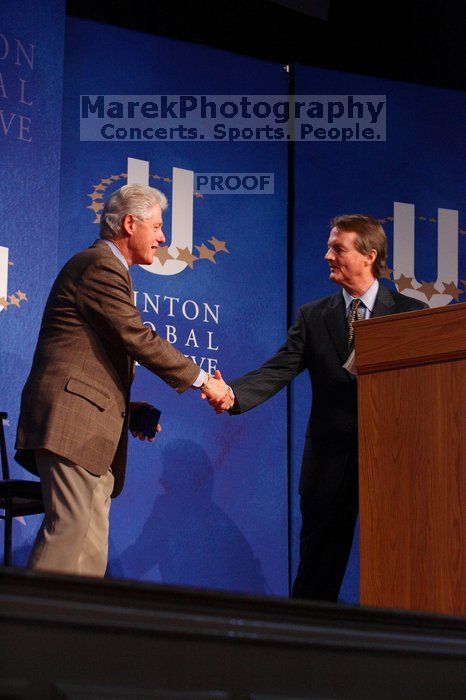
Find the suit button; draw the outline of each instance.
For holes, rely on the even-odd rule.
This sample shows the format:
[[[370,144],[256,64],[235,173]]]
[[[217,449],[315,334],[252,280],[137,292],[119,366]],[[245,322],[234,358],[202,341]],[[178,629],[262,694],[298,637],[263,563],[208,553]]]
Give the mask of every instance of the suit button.
[[[126,417],[126,413],[124,410],[121,414],[121,415],[124,419]]]

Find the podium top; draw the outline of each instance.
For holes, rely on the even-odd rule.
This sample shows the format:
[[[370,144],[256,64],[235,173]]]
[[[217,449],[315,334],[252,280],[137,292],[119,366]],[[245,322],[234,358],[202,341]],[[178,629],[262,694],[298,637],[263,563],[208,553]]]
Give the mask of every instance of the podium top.
[[[432,309],[428,309],[378,317],[355,323],[355,349],[357,372],[361,375],[376,371],[436,362],[466,358],[466,302]]]

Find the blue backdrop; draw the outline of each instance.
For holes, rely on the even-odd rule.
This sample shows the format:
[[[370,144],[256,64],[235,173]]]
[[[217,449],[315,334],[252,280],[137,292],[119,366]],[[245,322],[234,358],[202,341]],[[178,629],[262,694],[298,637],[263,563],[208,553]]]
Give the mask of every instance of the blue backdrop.
[[[39,3],[29,0],[2,0],[0,7],[0,384],[1,410],[9,413],[9,424],[5,426],[12,476],[25,476],[25,471],[13,463],[12,458],[19,405],[19,395],[29,370],[43,309],[56,269],[56,250],[57,246],[61,107],[63,74],[64,0],[49,0]],[[15,520],[14,527],[15,563],[24,562],[37,526],[37,516],[26,520]]]
[[[286,335],[287,204],[287,147],[285,143],[145,142],[96,143],[79,141],[79,94],[286,94],[288,77],[281,66],[205,48],[75,19],[68,20],[64,53],[64,3],[60,0],[36,2],[4,0],[0,9],[0,374],[1,410],[8,410],[7,442],[12,455],[20,392],[29,368],[45,299],[58,267],[98,236],[98,219],[105,197],[125,182],[136,158],[151,185],[161,188],[173,202],[173,179],[195,173],[274,173],[274,194],[213,195],[194,193],[166,211],[164,228],[170,245],[173,218],[192,207],[192,244],[184,255],[189,264],[176,274],[171,258],[154,271],[134,267],[135,300],[144,321],[207,369],[220,368],[228,380],[257,366],[278,348]],[[296,568],[299,525],[297,480],[310,401],[309,381],[304,375],[295,381],[292,394],[292,484],[287,475],[285,392],[243,417],[216,416],[194,391],[180,397],[142,367],[138,367],[132,398],[150,400],[162,409],[163,431],[153,446],[131,440],[127,483],[124,493],[112,506],[109,575],[262,593],[288,594],[288,488],[292,495],[292,566]],[[294,149],[295,208],[292,307],[334,292],[323,257],[331,217],[342,212],[367,212],[382,219],[391,244],[390,277],[386,283],[435,306],[464,300],[466,268],[463,167],[466,147],[461,121],[466,99],[465,94],[297,66],[296,94],[387,94],[387,141],[374,143],[296,143]],[[15,564],[23,564],[38,525],[36,517],[14,522]],[[342,600],[357,601],[357,550],[355,546],[342,591]],[[60,130],[64,56],[63,123]],[[13,474],[25,474],[13,464]]]

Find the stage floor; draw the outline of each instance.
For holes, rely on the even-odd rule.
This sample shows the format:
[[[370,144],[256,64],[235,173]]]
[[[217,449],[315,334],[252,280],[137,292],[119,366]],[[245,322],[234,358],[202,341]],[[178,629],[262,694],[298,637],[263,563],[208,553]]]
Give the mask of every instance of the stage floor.
[[[210,698],[270,700],[389,699],[464,699],[466,695],[466,620],[452,617],[241,595],[119,580],[107,580],[40,574],[25,569],[0,569],[0,698],[64,698],[75,700],[106,698]]]

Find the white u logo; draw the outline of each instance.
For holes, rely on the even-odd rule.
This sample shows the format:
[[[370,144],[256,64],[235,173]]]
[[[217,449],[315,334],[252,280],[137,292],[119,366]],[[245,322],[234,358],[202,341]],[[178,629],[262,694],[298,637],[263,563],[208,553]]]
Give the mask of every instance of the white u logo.
[[[411,297],[424,301],[431,307],[439,307],[449,304],[453,299],[452,295],[440,293],[434,294],[430,299],[421,291],[417,289],[422,284],[415,279],[414,264],[415,209],[414,204],[394,202],[394,265],[393,278],[398,279],[402,274],[412,279],[412,289],[403,290],[403,293]],[[442,289],[443,284],[454,283],[457,287],[458,281],[458,210],[438,209],[438,253],[436,289]]]
[[[171,240],[168,251],[175,259],[178,255],[178,248],[182,249],[187,248],[192,254],[193,244],[193,204],[194,182],[194,171],[177,168],[172,168],[172,196],[171,207],[172,211],[171,222]],[[127,174],[127,183],[149,185],[149,162],[128,157]],[[165,275],[174,275],[183,271],[187,266],[186,262],[179,260],[168,260],[163,264],[155,257],[151,265],[140,265],[143,269],[154,274]]]

